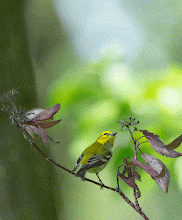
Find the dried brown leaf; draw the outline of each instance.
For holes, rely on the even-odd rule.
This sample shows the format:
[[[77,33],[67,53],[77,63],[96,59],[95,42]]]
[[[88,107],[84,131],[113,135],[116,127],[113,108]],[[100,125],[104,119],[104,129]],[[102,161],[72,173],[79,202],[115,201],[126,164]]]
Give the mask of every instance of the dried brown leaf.
[[[60,104],[59,103],[51,107],[46,110],[42,111],[38,114],[31,120],[35,121],[39,121],[46,120],[52,117],[54,116],[52,115],[55,115],[60,108]]]
[[[159,175],[160,173],[151,167],[133,158],[130,158],[132,161],[142,168],[142,169],[153,177],[155,176],[155,177]]]
[[[171,149],[175,149],[180,146],[180,145],[182,141],[182,135],[179,136],[179,137],[174,140],[174,141],[164,147]]]
[[[46,134],[45,129],[50,128],[54,126],[60,122],[62,120],[53,120],[53,117],[57,112],[60,108],[60,104],[59,103],[46,110],[42,109],[34,109],[27,112],[27,117],[29,121],[25,122],[23,125],[23,127],[31,137],[35,140],[35,138],[34,133],[39,135],[40,139],[41,138],[45,145],[47,145],[47,138],[48,138],[54,142],[57,143],[59,142],[55,142],[51,137]]]
[[[134,170],[134,174],[133,174],[134,178],[135,178],[141,182],[141,176],[138,171],[138,168],[139,167],[135,166],[135,171],[134,168],[134,163],[127,160],[127,158],[124,158],[123,161],[123,165],[124,163],[129,170],[130,168],[130,171],[132,174]]]
[[[163,166],[161,173],[156,177],[164,177],[165,175],[165,167]]]
[[[140,190],[139,189],[135,182],[133,177],[125,177],[125,175],[120,173],[118,174],[120,178],[132,188],[136,190]]]
[[[168,157],[175,158],[180,157],[178,156],[182,156],[182,153],[174,151],[173,149],[168,149],[173,147],[170,145],[174,145],[172,143],[174,142],[175,149],[178,144],[179,147],[179,141],[180,143],[181,136],[180,136],[170,144],[169,143],[168,148],[166,148],[164,143],[159,137],[159,135],[155,135],[152,133],[146,130],[141,130],[141,131],[147,139],[148,141],[151,145],[155,151],[164,156],[164,155]]]
[[[141,153],[141,155],[144,160],[147,164],[147,165],[151,167],[160,173],[160,175],[156,176],[152,176],[152,177],[157,183],[162,190],[166,193],[168,192],[168,187],[170,180],[170,175],[168,170],[165,164],[157,158],[151,155],[147,154]],[[165,176],[164,174],[165,171]],[[164,177],[161,177],[162,176]]]
[[[40,127],[45,129],[50,128],[54,126],[59,123],[62,119],[58,120],[48,121],[39,121],[38,123]]]
[[[35,128],[33,127],[35,126],[28,125],[30,126],[24,125],[23,127],[27,132],[33,139],[34,141],[35,139],[35,135],[33,134],[37,132],[32,130]],[[36,130],[38,131],[37,127]]]

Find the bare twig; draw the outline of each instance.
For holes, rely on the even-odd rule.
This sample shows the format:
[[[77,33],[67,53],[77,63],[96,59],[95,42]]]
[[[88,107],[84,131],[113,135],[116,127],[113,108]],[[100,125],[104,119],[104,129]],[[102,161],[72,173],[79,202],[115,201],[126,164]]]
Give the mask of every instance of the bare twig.
[[[130,129],[127,130],[130,132],[131,138],[133,140],[134,146],[134,157],[137,161],[137,146],[136,142],[138,142],[134,139],[133,135],[133,131],[132,133]],[[138,210],[141,210],[141,208],[138,201],[137,194],[136,190],[134,188],[134,191],[135,203]],[[136,165],[134,162],[133,175],[134,177],[134,174]]]

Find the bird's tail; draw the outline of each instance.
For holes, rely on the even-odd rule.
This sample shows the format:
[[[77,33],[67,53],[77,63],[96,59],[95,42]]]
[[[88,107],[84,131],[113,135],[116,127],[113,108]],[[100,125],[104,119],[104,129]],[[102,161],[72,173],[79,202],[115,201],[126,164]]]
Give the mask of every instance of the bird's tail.
[[[87,171],[88,170],[84,167],[80,168],[80,170],[74,175],[77,177],[79,177],[83,180],[85,180],[85,175]]]

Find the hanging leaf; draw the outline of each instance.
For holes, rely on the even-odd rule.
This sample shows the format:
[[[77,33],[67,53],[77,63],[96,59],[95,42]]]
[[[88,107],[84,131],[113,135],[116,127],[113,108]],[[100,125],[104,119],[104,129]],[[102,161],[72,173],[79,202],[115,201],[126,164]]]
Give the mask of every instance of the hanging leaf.
[[[49,119],[58,112],[59,108],[60,110],[60,105],[59,103],[57,104],[52,107],[49,107],[51,108],[45,110],[43,109],[36,109],[36,111],[34,110],[29,111],[28,113],[32,112],[31,113],[31,114],[34,113],[35,117],[34,117],[30,120],[35,121],[40,121]],[[38,110],[41,112],[39,113],[38,114]]]
[[[141,153],[141,155],[144,160],[147,164],[148,166],[154,169],[160,173],[160,175],[156,176],[152,176],[152,177],[157,183],[162,190],[166,193],[168,192],[168,187],[170,180],[170,175],[168,169],[164,163],[157,158],[151,155],[147,154]]]
[[[38,124],[41,128],[45,129],[50,128],[54,126],[59,123],[62,119],[58,120],[46,121],[39,121]]]
[[[179,136],[179,137],[174,140],[174,141],[164,147],[171,149],[174,149],[180,146],[180,145],[182,141],[182,135]]]
[[[27,112],[27,116],[28,122],[27,120],[24,124],[23,122],[23,127],[25,130],[34,140],[35,142],[35,135],[33,135],[37,133],[47,147],[47,138],[48,138],[54,142],[56,143],[60,143],[59,142],[55,142],[50,136],[49,137],[45,131],[45,129],[50,128],[54,126],[60,122],[62,120],[53,120],[53,117],[57,112],[60,108],[60,104],[59,103],[46,110],[44,109],[34,109]]]
[[[138,187],[135,182],[135,181],[133,177],[127,177],[123,174],[119,172],[118,174],[121,179],[128,185],[132,188],[136,190],[137,198],[140,198],[141,197],[141,193]]]
[[[181,142],[182,136],[180,136],[171,143],[170,144],[166,146],[163,141],[159,138],[159,135],[155,135],[152,133],[146,130],[141,130],[141,131],[147,139],[148,141],[151,145],[155,151],[164,156],[164,155],[168,157],[175,158],[182,156],[182,153],[174,151],[173,149],[177,148],[180,144]]]
[[[124,171],[125,169],[125,172],[129,175],[127,176],[132,176],[141,182],[141,176],[138,171],[138,168],[135,164],[135,170],[134,167],[134,163],[127,160],[129,158],[124,158],[123,160],[123,164],[125,165]]]
[[[119,177],[132,188],[136,190],[138,190],[138,187],[135,182],[133,177],[127,177],[123,174],[122,173],[118,173]]]
[[[139,166],[141,167],[139,168],[143,168],[142,169],[153,177],[156,177],[160,175],[160,173],[151,167],[146,164],[143,163],[133,158],[130,158],[131,160],[132,161]]]

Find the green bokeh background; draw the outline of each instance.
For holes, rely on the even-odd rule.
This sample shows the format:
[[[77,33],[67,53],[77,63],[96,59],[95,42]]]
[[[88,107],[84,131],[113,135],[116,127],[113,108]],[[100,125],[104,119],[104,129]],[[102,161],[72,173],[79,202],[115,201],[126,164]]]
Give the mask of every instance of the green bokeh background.
[[[118,55],[114,50],[110,50],[102,56],[96,60],[84,59],[75,48],[69,30],[63,21],[57,16],[53,1],[41,0],[17,1],[8,0],[5,2],[0,0],[0,10],[2,18],[2,27],[0,31],[1,58],[0,87],[1,94],[13,88],[20,88],[21,95],[18,100],[19,104],[28,110],[35,107],[48,108],[57,103],[61,104],[61,110],[55,115],[55,119],[63,118],[62,122],[47,132],[56,140],[62,140],[59,144],[50,143],[48,147],[41,146],[42,150],[52,159],[71,170],[80,154],[87,146],[94,142],[99,134],[105,130],[118,131],[113,150],[114,154],[106,169],[99,174],[105,184],[116,187],[116,172],[118,164],[121,164],[124,157],[133,156],[133,144],[128,133],[119,131],[117,120],[125,119],[132,115],[140,122],[138,129],[145,129],[158,134],[165,143],[169,143],[181,134],[182,96],[182,38],[182,17],[181,13],[182,5],[179,1],[136,1],[132,0],[125,6],[129,12],[134,13],[134,7],[138,8],[135,17],[142,26],[147,37],[146,44],[134,61],[127,63],[122,55]],[[1,194],[0,219],[44,219],[52,220],[61,219],[68,220],[77,219],[81,220],[110,219],[142,219],[119,195],[106,189],[102,190],[94,184],[83,182],[62,170],[55,167],[47,161],[25,141],[15,125],[11,125],[9,120],[3,112],[0,112],[1,128],[0,186]],[[169,192],[165,194],[150,176],[140,170],[142,177],[142,182],[137,182],[142,194],[139,202],[145,214],[151,219],[182,219],[182,185],[181,158],[176,159],[163,157],[152,150],[152,147],[146,144],[141,147],[144,152],[156,156],[166,164],[170,172]],[[121,189],[134,203],[133,190],[121,182]],[[161,57],[160,65],[155,65],[157,53],[163,53],[164,61]],[[146,16],[145,9],[153,11],[152,16]],[[87,177],[97,180],[96,176],[88,173]],[[69,23],[75,24],[70,18]],[[120,3],[117,7],[124,7]],[[180,146],[177,151],[182,152]],[[157,52],[153,49],[157,47]]]

